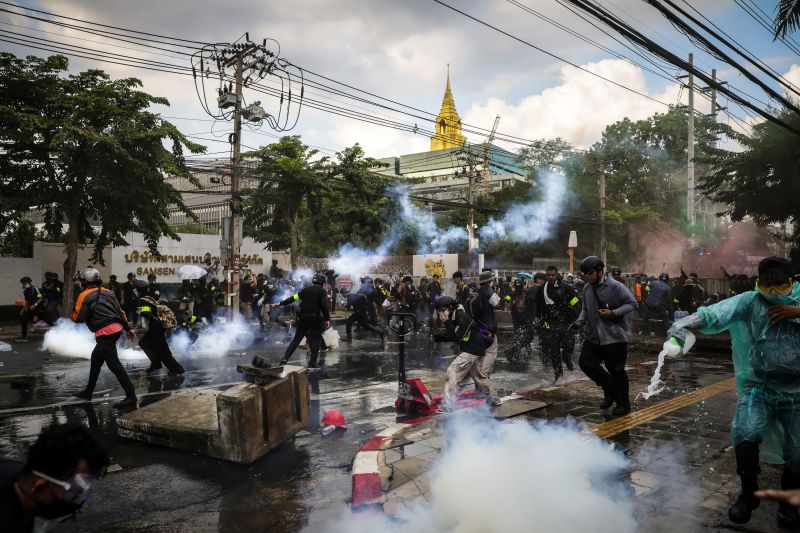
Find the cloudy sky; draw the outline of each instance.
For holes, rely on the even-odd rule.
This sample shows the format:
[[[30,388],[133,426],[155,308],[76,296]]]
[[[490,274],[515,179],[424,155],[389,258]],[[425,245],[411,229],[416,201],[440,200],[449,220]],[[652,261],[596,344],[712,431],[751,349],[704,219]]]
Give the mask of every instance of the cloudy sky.
[[[582,148],[598,140],[605,125],[625,117],[641,118],[666,109],[664,104],[687,99],[679,86],[583,41],[504,0],[444,0],[457,8],[504,31],[642,94],[628,91],[575,68],[429,0],[233,0],[226,2],[175,0],[47,0],[17,5],[113,26],[203,42],[233,42],[247,31],[254,41],[267,36],[280,42],[281,55],[296,65],[373,94],[435,114],[440,107],[448,62],[457,106],[464,123],[487,129],[500,114],[499,132],[523,139],[562,137]],[[207,147],[210,153],[225,154],[230,123],[213,121],[202,109],[191,77],[121,66],[98,60],[72,57],[72,69],[102,68],[115,77],[134,76],[143,80],[145,91],[170,99],[171,108],[158,110]],[[429,138],[304,107],[292,132],[301,135],[306,143],[331,151],[359,142],[375,158],[428,150]],[[134,43],[123,43],[21,15],[25,14],[65,22],[52,16],[32,13],[5,3],[0,14],[0,33],[51,47],[54,41],[186,67],[190,58],[171,51],[148,50]],[[773,42],[771,35],[732,0],[692,0],[691,5],[778,72],[800,85],[800,57],[781,42]],[[695,47],[652,8],[640,0],[598,0],[646,35],[683,57],[694,51],[696,64],[708,71],[718,68],[719,77],[767,104],[770,99],[730,67]],[[654,67],[553,0],[519,0],[524,5],[586,37],[649,68]],[[431,127],[419,119],[307,87],[306,97],[424,129]],[[252,148],[275,140],[275,133],[266,126],[244,134],[242,143]],[[246,101],[261,100],[267,112],[277,113],[277,99],[245,90]],[[3,49],[18,54],[49,54],[26,45],[2,42]],[[778,0],[737,0],[772,15]],[[753,115],[722,99],[720,103],[744,121]],[[698,96],[698,108],[708,112],[708,101]],[[482,135],[468,134],[469,141],[482,142]],[[665,66],[663,70],[675,76],[676,69]],[[377,98],[357,93],[373,103]],[[519,146],[507,142],[504,146],[515,150]]]

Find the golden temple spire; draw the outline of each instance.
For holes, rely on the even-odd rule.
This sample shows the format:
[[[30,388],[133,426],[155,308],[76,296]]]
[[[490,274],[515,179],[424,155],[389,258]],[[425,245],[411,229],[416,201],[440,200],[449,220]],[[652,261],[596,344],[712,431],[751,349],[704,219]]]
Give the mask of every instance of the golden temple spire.
[[[457,112],[451,88],[450,77],[449,62],[447,65],[447,78],[445,91],[439,115],[437,116],[435,129],[436,133],[431,139],[431,151],[460,147],[466,145],[466,140],[461,131],[461,120]]]

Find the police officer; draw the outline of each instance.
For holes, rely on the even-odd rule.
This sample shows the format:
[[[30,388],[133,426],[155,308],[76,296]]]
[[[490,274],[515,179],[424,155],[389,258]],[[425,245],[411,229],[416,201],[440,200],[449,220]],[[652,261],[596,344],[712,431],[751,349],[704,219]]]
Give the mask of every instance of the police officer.
[[[300,301],[296,332],[279,365],[286,365],[290,357],[301,341],[304,336],[307,340],[309,349],[309,357],[308,368],[318,367],[318,356],[322,339],[322,332],[330,326],[330,316],[328,306],[327,293],[323,287],[326,282],[326,277],[320,273],[316,273],[312,279],[312,285],[305,287],[293,295],[280,302],[277,306],[285,306]]]

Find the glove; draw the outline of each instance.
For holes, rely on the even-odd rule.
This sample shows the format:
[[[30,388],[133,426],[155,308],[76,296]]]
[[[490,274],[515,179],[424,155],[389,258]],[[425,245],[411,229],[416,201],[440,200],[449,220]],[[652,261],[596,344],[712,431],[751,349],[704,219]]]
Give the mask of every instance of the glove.
[[[571,324],[568,329],[571,332],[577,333],[578,332],[583,328],[585,321],[583,320],[577,320]]]

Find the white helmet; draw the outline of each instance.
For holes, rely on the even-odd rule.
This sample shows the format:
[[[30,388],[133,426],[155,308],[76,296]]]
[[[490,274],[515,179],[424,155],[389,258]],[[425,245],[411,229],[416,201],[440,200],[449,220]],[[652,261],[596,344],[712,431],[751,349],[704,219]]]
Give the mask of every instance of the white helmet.
[[[79,281],[83,283],[97,283],[101,282],[101,276],[98,270],[92,267],[87,267],[80,271],[76,276]]]

